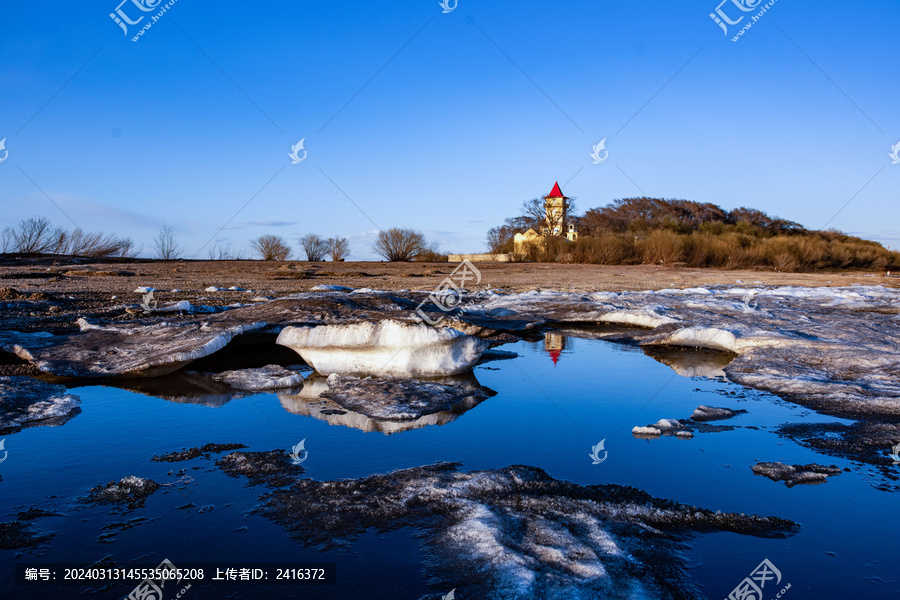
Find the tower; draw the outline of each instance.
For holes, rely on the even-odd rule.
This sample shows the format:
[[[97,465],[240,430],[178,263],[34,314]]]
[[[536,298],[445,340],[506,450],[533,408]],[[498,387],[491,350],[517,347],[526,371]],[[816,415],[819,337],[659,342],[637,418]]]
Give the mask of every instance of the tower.
[[[570,242],[575,242],[578,235],[574,223],[569,222],[569,198],[563,195],[557,181],[549,194],[543,197],[544,201],[545,217],[542,224],[534,228],[530,228],[523,233],[516,233],[514,237],[514,254],[521,256],[527,255],[531,247],[546,247],[548,237],[563,237]]]
[[[577,232],[574,223],[569,221],[568,209],[569,209],[568,197],[564,196],[557,182],[556,181],[550,194],[544,197],[545,203],[545,224],[542,228],[543,235],[556,236],[565,236],[568,241],[573,242],[577,240]]]
[[[557,182],[556,181],[550,194],[544,197],[545,203],[545,220],[544,231],[545,235],[556,236],[566,235],[567,231],[568,209],[568,197],[564,196]]]

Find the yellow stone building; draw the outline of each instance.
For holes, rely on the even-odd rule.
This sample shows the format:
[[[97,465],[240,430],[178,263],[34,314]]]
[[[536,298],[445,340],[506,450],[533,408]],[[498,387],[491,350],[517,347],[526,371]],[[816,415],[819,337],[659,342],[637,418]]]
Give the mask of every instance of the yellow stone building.
[[[578,234],[573,223],[569,222],[568,209],[569,211],[568,197],[564,196],[556,181],[550,194],[544,197],[545,205],[545,219],[537,232],[533,227],[523,233],[517,233],[514,238],[514,252],[518,255],[527,255],[529,245],[540,244],[548,237],[564,237],[570,242],[576,242]]]

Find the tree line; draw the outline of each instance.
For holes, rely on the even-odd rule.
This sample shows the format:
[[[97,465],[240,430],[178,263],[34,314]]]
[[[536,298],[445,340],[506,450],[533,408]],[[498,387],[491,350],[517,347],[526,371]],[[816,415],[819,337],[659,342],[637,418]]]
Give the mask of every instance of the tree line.
[[[46,254],[80,256],[98,259],[116,257],[135,258],[143,251],[130,238],[100,233],[87,233],[79,228],[71,231],[54,226],[48,218],[32,217],[0,231],[0,252],[18,254]],[[379,232],[371,249],[387,261],[447,261],[447,256],[438,250],[436,244],[429,243],[421,232],[406,228],[391,228]],[[351,249],[349,239],[339,236],[327,238],[309,232],[298,239],[299,250],[307,261],[323,261],[327,257],[333,261],[342,261],[350,256]],[[267,261],[283,261],[291,259],[295,251],[284,236],[264,234],[250,241],[252,256]],[[185,250],[176,229],[169,225],[163,225],[151,242],[152,257],[169,260],[181,258]],[[207,255],[210,260],[241,260],[245,258],[243,249],[234,249],[229,243],[218,241],[208,246]]]
[[[822,269],[882,269],[900,264],[900,255],[885,248],[879,243],[848,235],[836,230],[810,230],[798,223],[769,215],[760,210],[744,207],[727,210],[715,204],[675,199],[636,197],[616,200],[607,206],[589,209],[584,215],[571,217],[580,235],[574,244],[554,237],[529,247],[516,255],[513,238],[515,234],[531,228],[538,230],[544,222],[541,199],[525,201],[519,215],[506,219],[503,224],[488,230],[486,244],[491,253],[510,253],[515,260],[552,261],[604,264],[680,264],[693,267],[740,268],[765,267],[783,271],[804,271]]]

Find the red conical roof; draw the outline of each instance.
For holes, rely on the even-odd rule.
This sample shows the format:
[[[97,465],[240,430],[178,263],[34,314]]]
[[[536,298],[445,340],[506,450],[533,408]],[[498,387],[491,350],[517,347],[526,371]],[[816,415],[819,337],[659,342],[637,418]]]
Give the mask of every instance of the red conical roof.
[[[555,366],[558,362],[561,354],[561,350],[551,350],[549,353],[551,357],[552,362],[553,362]]]
[[[545,198],[566,198],[561,191],[558,182],[555,182],[552,190],[548,196],[545,196]]]

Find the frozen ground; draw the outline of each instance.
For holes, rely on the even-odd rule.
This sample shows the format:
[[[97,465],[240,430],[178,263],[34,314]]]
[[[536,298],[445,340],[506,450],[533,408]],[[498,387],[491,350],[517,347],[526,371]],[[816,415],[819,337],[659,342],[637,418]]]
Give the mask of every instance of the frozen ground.
[[[618,329],[607,339],[651,347],[696,347],[727,351],[736,355],[729,365],[711,370],[747,386],[771,392],[825,414],[859,420],[869,427],[853,440],[857,456],[873,464],[888,464],[889,447],[900,440],[900,291],[880,286],[831,287],[827,288],[724,286],[651,291],[578,293],[547,291],[516,293],[489,291],[465,294],[462,313],[441,323],[454,329],[434,329],[414,324],[414,310],[427,296],[427,292],[317,291],[238,308],[202,318],[191,316],[177,320],[146,319],[125,326],[81,320],[80,332],[60,335],[0,331],[0,347],[19,356],[44,373],[71,378],[102,377],[138,377],[173,372],[192,361],[215,353],[243,334],[281,336],[308,354],[309,361],[327,373],[379,366],[380,375],[421,376],[414,368],[419,360],[437,373],[458,372],[472,365],[487,346],[523,338],[538,339],[544,329],[613,323]],[[434,318],[448,314],[426,304]]]
[[[428,574],[438,586],[455,585],[460,598],[531,599],[551,600],[567,598],[695,598],[698,592],[686,581],[684,561],[677,549],[680,541],[698,532],[726,531],[764,537],[785,537],[796,531],[796,524],[779,518],[716,512],[654,498],[635,489],[616,485],[582,486],[554,479],[540,469],[518,465],[489,471],[457,472],[458,464],[444,463],[351,480],[333,481],[298,480],[290,486],[264,495],[260,513],[283,526],[300,543],[325,549],[348,546],[369,528],[385,531],[412,526],[420,530]],[[257,483],[271,477],[279,487],[286,483],[279,470],[247,470],[243,473]],[[255,453],[234,453],[245,458]]]

